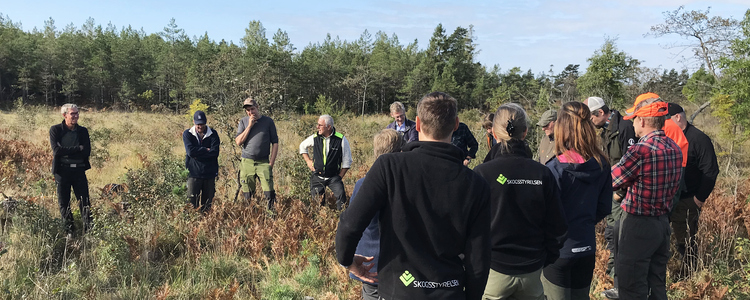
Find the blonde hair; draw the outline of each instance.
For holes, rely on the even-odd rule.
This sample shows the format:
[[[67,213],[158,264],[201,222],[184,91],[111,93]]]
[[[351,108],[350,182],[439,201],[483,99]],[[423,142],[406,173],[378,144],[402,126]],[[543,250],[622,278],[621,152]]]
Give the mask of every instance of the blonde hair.
[[[373,142],[373,147],[374,153],[376,158],[383,154],[396,152],[400,152],[401,148],[403,145],[403,140],[400,134],[396,130],[392,129],[384,129],[374,135]]]
[[[456,99],[445,93],[441,92],[433,92],[424,96],[419,102],[417,108],[417,114],[421,123],[421,131],[428,136],[438,140],[447,138],[451,136],[456,126],[457,110],[457,103]]]
[[[562,106],[558,112],[558,117],[554,127],[555,147],[556,154],[565,156],[572,159],[566,152],[571,150],[579,154],[586,160],[594,158],[602,168],[603,164],[602,161],[606,160],[606,155],[599,146],[599,143],[595,127],[591,119],[591,112],[587,105],[580,102],[567,102]]]
[[[505,152],[509,149],[507,143],[512,139],[523,140],[528,127],[528,116],[524,109],[519,104],[513,103],[506,103],[499,107],[494,114],[493,125],[492,129],[498,143],[502,145],[502,152]]]

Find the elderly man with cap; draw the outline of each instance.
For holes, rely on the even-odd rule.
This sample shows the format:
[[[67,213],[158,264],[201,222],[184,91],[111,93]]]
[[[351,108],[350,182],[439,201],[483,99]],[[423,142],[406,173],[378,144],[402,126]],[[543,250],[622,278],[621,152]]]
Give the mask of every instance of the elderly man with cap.
[[[183,132],[183,140],[186,152],[185,163],[189,172],[187,184],[189,201],[195,209],[199,209],[204,213],[210,209],[215,192],[215,181],[218,174],[219,167],[218,162],[220,139],[218,133],[214,130],[206,125],[206,114],[200,110],[195,112],[193,119],[194,126],[188,129]]]
[[[275,194],[273,176],[273,169],[278,151],[278,136],[274,121],[270,117],[261,115],[258,104],[251,96],[243,101],[243,107],[247,116],[241,119],[238,126],[235,139],[235,143],[242,148],[240,171],[240,182],[244,200],[249,200],[255,192],[256,186],[255,177],[259,179],[267,204],[267,210],[273,210],[276,195]]]
[[[631,110],[633,114],[623,118],[633,120],[634,131],[640,140],[625,152],[621,160],[612,169],[613,189],[627,188],[627,193],[621,205],[625,212],[615,229],[616,268],[617,274],[615,281],[616,291],[614,295],[605,293],[607,298],[632,299],[667,299],[666,290],[666,266],[669,259],[669,249],[670,233],[668,215],[678,189],[681,176],[682,153],[678,145],[664,133],[663,129],[668,109],[667,103],[658,98],[648,98],[637,103]]]
[[[551,109],[544,112],[541,117],[537,125],[537,126],[541,127],[545,134],[539,144],[539,150],[536,159],[538,161],[542,164],[545,164],[551,160],[556,156],[555,150],[554,131],[554,126],[557,119],[557,110]]]
[[[603,99],[599,97],[589,97],[583,101],[590,109],[592,121],[599,131],[599,135],[600,147],[609,158],[610,165],[614,166],[619,162],[624,152],[631,146],[635,144],[636,138],[632,121],[628,120],[624,120],[622,115],[616,110],[610,109]],[[614,277],[614,224],[620,221],[620,217],[623,213],[620,203],[625,194],[625,189],[614,191],[611,214],[606,217],[606,225],[604,235],[607,249],[611,252],[607,264],[606,273]]]
[[[684,171],[684,185],[679,201],[675,206],[672,212],[671,219],[677,250],[683,257],[680,275],[688,275],[691,266],[695,261],[696,240],[695,240],[700,212],[703,205],[713,190],[719,171],[717,159],[712,141],[708,136],[687,121],[684,109],[679,104],[669,103],[668,110],[668,116],[683,131],[688,142],[687,164]]]

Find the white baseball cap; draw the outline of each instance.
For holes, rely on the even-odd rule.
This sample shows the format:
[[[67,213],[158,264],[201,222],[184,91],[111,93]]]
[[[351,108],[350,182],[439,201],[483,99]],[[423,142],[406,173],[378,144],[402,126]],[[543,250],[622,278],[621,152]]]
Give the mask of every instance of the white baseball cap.
[[[587,103],[589,108],[591,112],[593,112],[605,106],[605,103],[603,99],[599,97],[591,97],[587,98]]]

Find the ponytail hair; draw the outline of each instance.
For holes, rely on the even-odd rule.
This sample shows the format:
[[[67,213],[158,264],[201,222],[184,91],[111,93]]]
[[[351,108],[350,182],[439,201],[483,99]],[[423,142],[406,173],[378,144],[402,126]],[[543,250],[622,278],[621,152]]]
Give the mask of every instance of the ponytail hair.
[[[513,139],[518,140],[524,140],[528,126],[528,116],[524,109],[518,103],[507,103],[500,106],[495,112],[494,116],[492,129],[497,141],[503,148],[503,152],[507,151],[508,147],[507,142]]]

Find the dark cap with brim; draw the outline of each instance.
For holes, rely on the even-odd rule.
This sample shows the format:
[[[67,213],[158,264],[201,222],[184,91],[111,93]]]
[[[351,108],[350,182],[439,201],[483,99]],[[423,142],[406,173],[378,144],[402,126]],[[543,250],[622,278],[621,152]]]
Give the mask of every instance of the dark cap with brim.
[[[206,123],[206,116],[204,112],[199,110],[195,112],[194,117],[194,124],[199,125],[207,124]]]
[[[541,127],[547,126],[550,122],[556,121],[557,117],[557,111],[553,109],[552,109],[545,111],[542,115],[537,125]]]
[[[684,111],[684,109],[679,105],[675,103],[668,103],[668,111],[667,116],[670,117],[677,114],[685,112]]]

